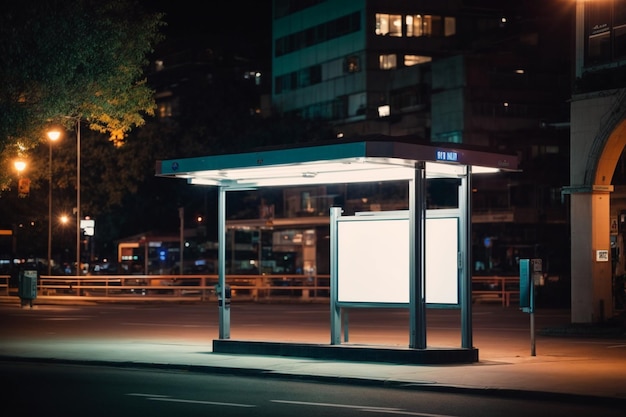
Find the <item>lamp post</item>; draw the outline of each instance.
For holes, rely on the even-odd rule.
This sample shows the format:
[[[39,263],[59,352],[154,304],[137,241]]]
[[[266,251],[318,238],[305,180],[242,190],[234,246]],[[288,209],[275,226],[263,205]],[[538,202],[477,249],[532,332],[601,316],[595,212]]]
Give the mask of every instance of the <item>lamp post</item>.
[[[76,117],[76,122],[77,148],[77,167],[76,190],[76,259],[76,276],[80,276],[81,266],[80,257],[81,235],[81,227],[80,222],[81,216],[81,212],[80,205],[81,207],[80,186],[80,158],[81,150],[80,143],[81,145],[80,121],[80,117]]]
[[[52,143],[59,139],[61,133],[57,130],[49,130],[47,134],[49,141],[49,176],[48,215],[48,242],[47,271],[48,275],[51,275],[52,243]]]
[[[18,193],[19,191],[19,178],[21,177],[21,173],[25,170],[26,166],[26,162],[20,159],[14,161],[14,166],[18,173]],[[14,258],[17,254],[17,229],[14,225],[13,231],[12,248]]]
[[[76,187],[77,191],[76,222],[76,263],[77,261],[76,270],[76,275],[80,276],[81,265],[80,258],[81,234],[81,228],[80,223],[81,215],[80,204],[81,206],[80,187],[80,156],[81,152],[80,143],[81,139],[80,134],[80,118],[77,118],[77,123],[76,127],[77,131],[77,174]]]
[[[180,256],[179,274],[182,275],[184,274],[183,256],[184,250],[184,214],[184,207],[179,207],[180,232],[180,245],[179,252],[180,250],[179,258]]]

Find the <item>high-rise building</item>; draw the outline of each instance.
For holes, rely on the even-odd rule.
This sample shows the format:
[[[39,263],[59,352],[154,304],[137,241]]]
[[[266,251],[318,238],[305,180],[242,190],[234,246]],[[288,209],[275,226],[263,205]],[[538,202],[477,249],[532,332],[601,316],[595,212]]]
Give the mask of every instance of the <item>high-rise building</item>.
[[[475,180],[473,197],[476,273],[516,273],[518,257],[542,257],[549,274],[568,274],[568,248],[560,236],[567,234],[567,208],[561,196],[561,188],[568,182],[569,134],[569,108],[574,7],[559,0],[515,2],[480,0],[427,1],[377,0],[345,1],[337,0],[299,1],[275,0],[273,17],[272,102],[276,111],[309,119],[321,119],[333,124],[339,139],[376,135],[402,136],[404,140],[444,142],[517,154],[522,162],[523,172]]]
[[[287,114],[296,114],[304,118],[326,120],[339,126],[337,132],[345,136],[368,135],[376,133],[398,135],[413,134],[428,138],[430,121],[429,112],[431,77],[431,61],[438,58],[448,56],[457,50],[458,39],[471,29],[464,24],[459,12],[462,2],[429,0],[420,2],[363,0],[357,1],[298,1],[276,0],[274,4],[272,69],[273,73],[272,102],[277,111]],[[485,27],[490,24],[485,16]],[[492,25],[497,25],[495,17]]]

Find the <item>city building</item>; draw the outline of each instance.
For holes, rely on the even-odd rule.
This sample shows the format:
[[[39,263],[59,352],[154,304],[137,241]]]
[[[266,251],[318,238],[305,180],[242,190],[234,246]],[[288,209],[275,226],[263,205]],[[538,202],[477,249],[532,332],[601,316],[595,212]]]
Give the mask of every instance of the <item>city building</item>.
[[[560,192],[569,182],[570,97],[572,89],[575,5],[560,0],[517,2],[481,0],[420,1],[382,0],[274,0],[273,5],[271,47],[271,88],[257,92],[260,111],[317,120],[333,125],[338,141],[376,137],[399,138],[419,143],[451,143],[460,148],[475,147],[518,155],[522,171],[473,179],[473,265],[475,274],[517,274],[518,258],[542,258],[547,282],[556,288],[554,296],[568,303],[570,266],[568,199]],[[339,204],[349,211],[401,210],[406,204],[402,189],[371,183],[356,187],[324,186],[292,188],[259,194],[246,200],[247,217],[232,216],[227,224],[239,249],[229,265],[232,271],[249,273],[306,271],[312,263],[317,272],[324,273],[327,268],[325,241],[329,206]],[[178,65],[158,62],[155,78],[160,117],[179,117],[183,95],[195,92],[194,83],[217,77],[207,49],[199,55],[178,55]],[[254,65],[219,68],[222,74],[251,75]],[[432,198],[446,198],[440,185]],[[315,252],[304,247],[315,241]]]
[[[570,67],[574,8],[557,1],[515,3],[486,1],[345,1],[333,0],[304,2],[276,0],[274,4],[272,68],[273,72],[272,101],[275,111],[326,120],[335,126],[338,139],[379,134],[391,136],[410,136],[434,143],[454,143],[460,146],[476,146],[519,155],[522,162],[522,172],[484,180],[476,179],[474,189],[475,273],[517,274],[516,260],[521,257],[540,257],[551,280],[568,280],[568,244],[562,238],[568,234],[567,206],[561,195],[561,188],[568,182]]]
[[[571,101],[571,134],[570,183],[562,192],[570,202],[572,286],[572,321],[586,323],[603,321],[613,316],[617,310],[624,310],[624,270],[623,235],[626,223],[624,189],[624,162],[623,151],[626,144],[626,0],[590,1],[577,0],[574,4],[576,10],[574,72],[575,80]]]

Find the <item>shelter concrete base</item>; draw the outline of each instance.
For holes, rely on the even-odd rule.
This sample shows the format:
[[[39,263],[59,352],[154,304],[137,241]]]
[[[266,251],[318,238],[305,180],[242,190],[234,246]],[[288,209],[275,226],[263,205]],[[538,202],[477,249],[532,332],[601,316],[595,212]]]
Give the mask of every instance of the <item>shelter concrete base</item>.
[[[338,360],[362,362],[371,362],[405,364],[447,364],[470,363],[478,362],[478,348],[433,348],[419,349],[350,344],[332,345],[300,343],[253,341],[241,341],[229,339],[214,339],[213,344],[213,353],[256,355],[283,356],[330,360]]]

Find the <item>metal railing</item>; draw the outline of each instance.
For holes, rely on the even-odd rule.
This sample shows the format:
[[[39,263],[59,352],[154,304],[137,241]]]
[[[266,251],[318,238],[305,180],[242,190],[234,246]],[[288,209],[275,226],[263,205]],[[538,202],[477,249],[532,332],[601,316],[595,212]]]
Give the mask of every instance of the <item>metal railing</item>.
[[[509,307],[512,299],[519,299],[519,277],[509,276],[472,276],[472,302],[476,302],[493,301],[500,302],[502,306]]]
[[[8,275],[0,275],[0,292],[5,293],[8,297],[9,293],[10,277],[9,275]]]
[[[38,282],[38,297],[52,297],[81,296],[93,299],[113,299],[138,297],[142,299],[181,299],[207,301],[218,298],[214,287],[218,284],[218,275],[104,275],[100,276],[40,276]],[[279,275],[226,275],[226,284],[230,286],[232,297],[236,299],[246,299],[254,301],[267,301],[283,299],[291,299],[303,301],[328,300],[330,293],[330,275]],[[519,278],[502,276],[473,276],[472,281],[472,302],[497,302],[507,308],[519,295]],[[9,275],[0,275],[0,293],[17,296],[17,288],[11,288]]]
[[[172,298],[177,297],[195,298],[204,301],[217,297],[215,288],[218,283],[218,275],[107,275],[103,276],[69,277],[65,276],[41,276],[38,282],[38,292],[43,296],[78,295],[92,297],[128,297],[132,296]],[[330,277],[326,275],[305,276],[301,275],[227,275],[226,284],[230,286],[232,297],[256,301],[280,298],[327,299],[329,295]]]

